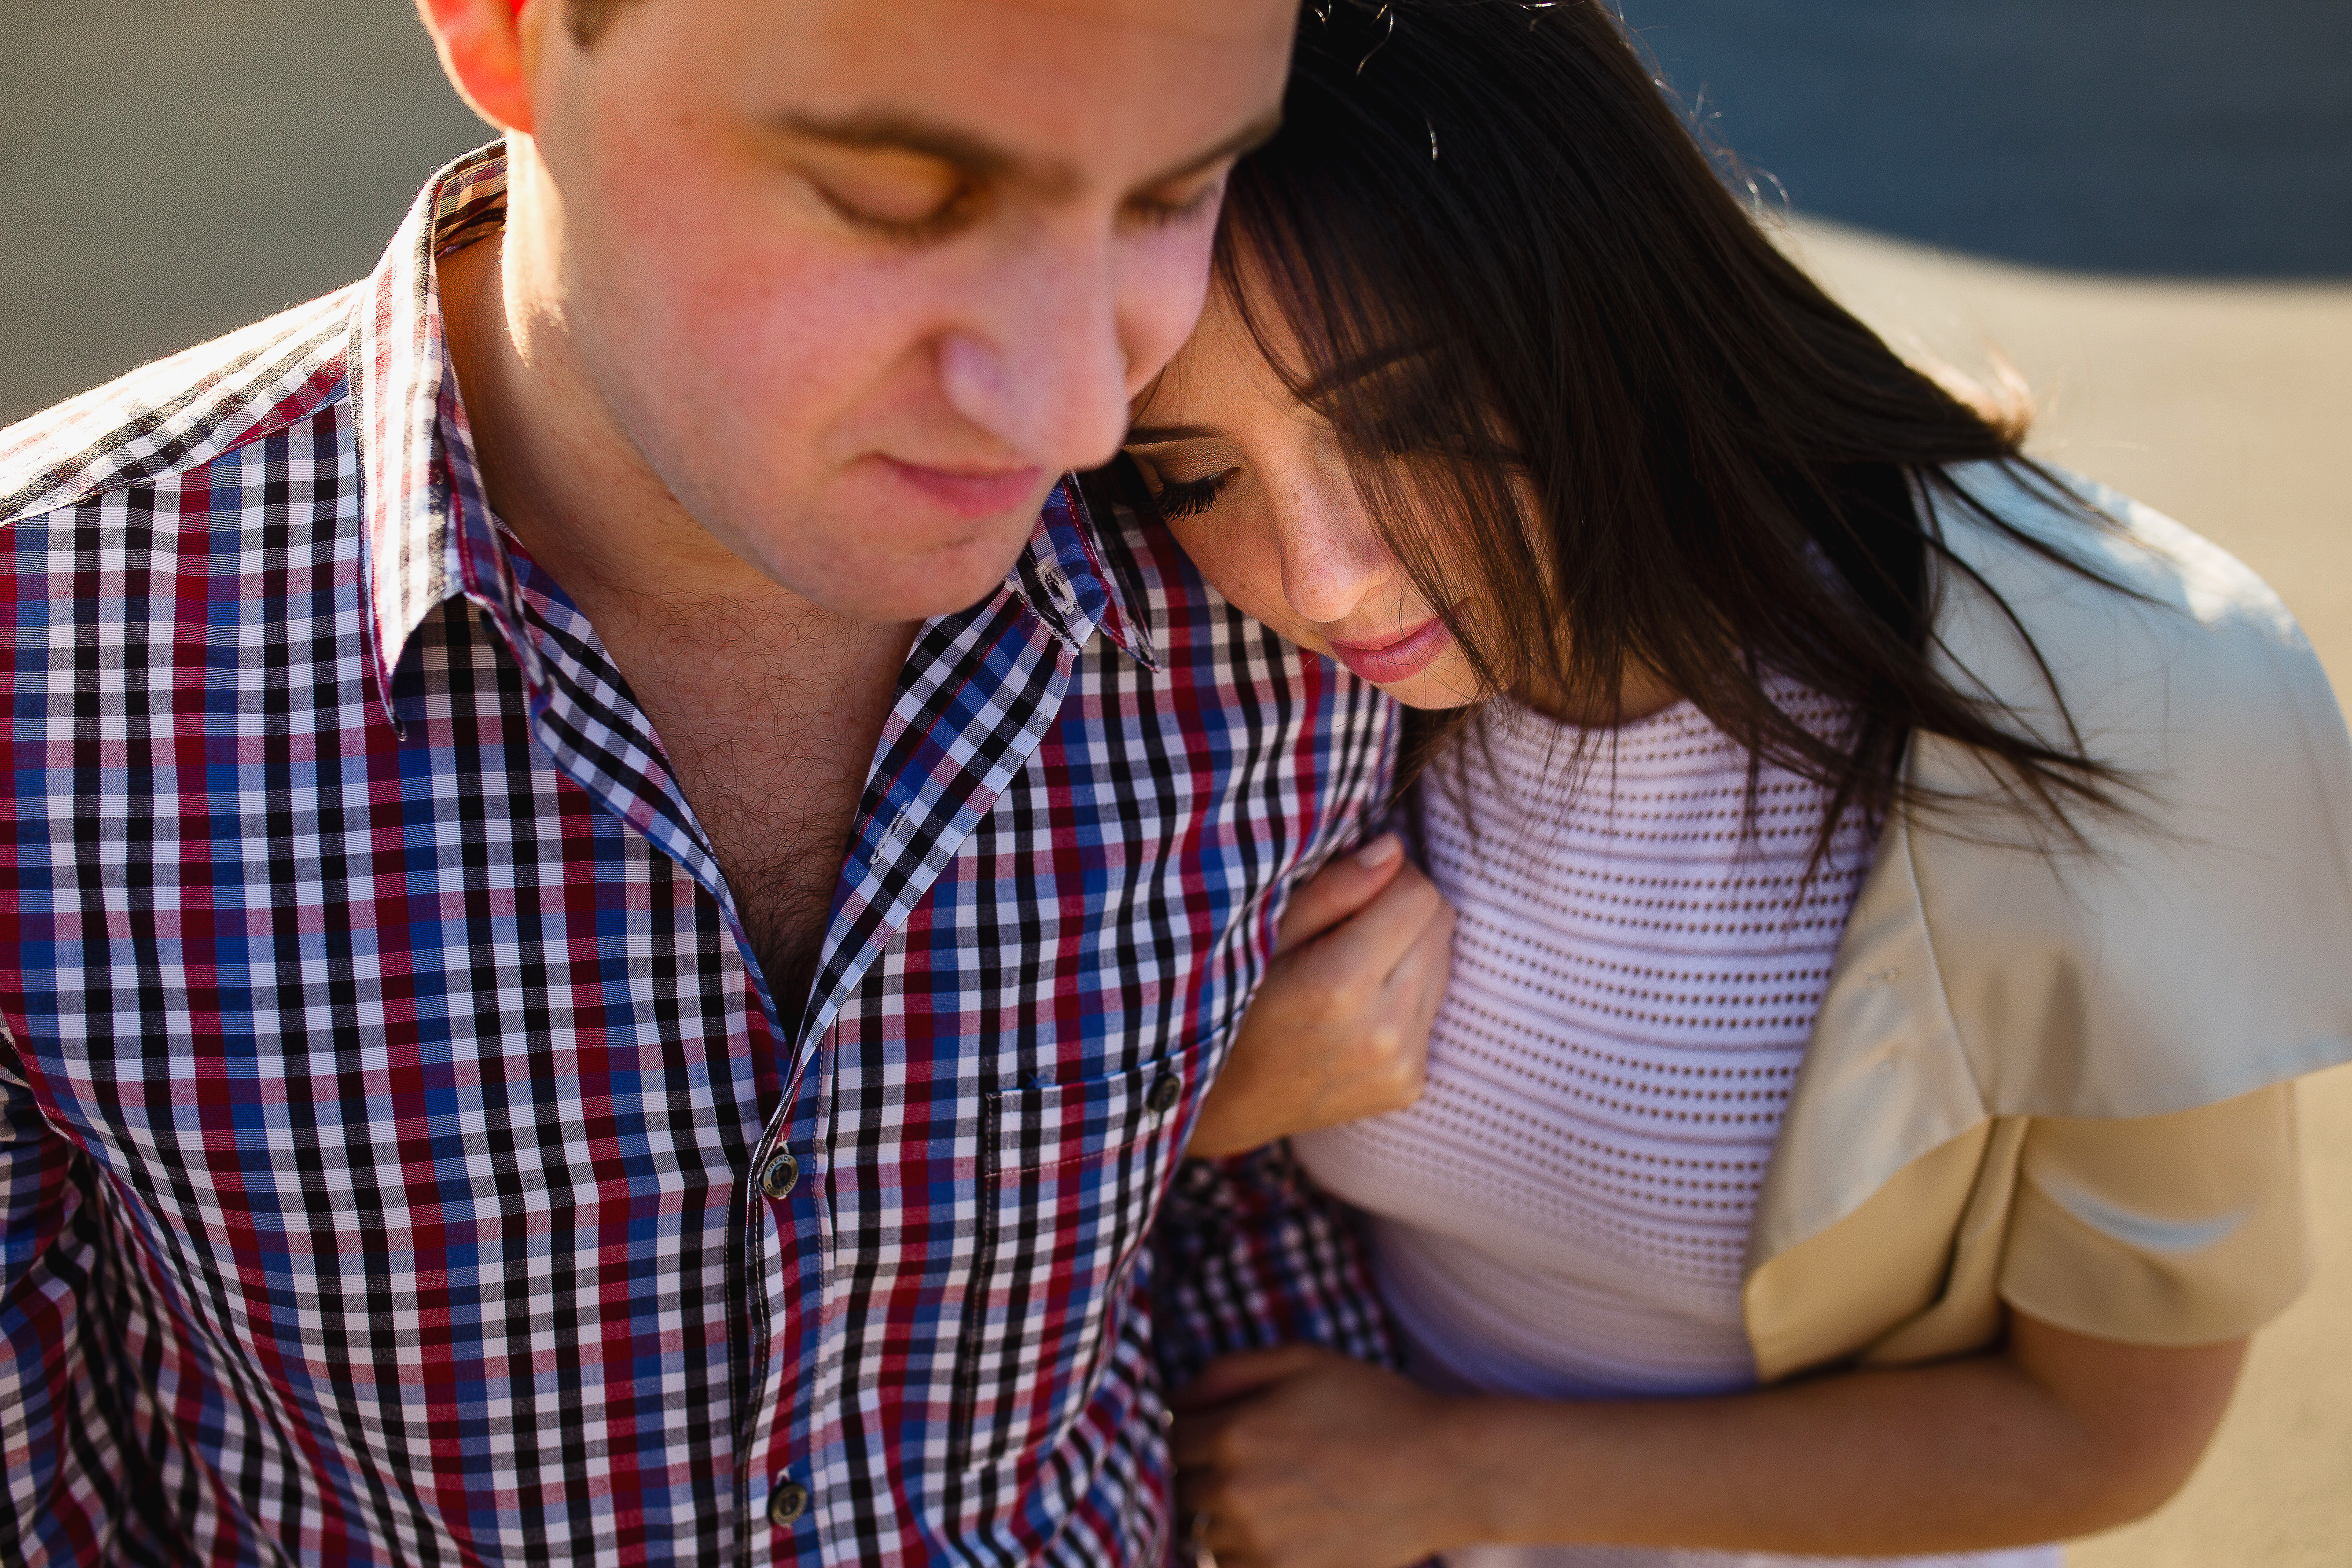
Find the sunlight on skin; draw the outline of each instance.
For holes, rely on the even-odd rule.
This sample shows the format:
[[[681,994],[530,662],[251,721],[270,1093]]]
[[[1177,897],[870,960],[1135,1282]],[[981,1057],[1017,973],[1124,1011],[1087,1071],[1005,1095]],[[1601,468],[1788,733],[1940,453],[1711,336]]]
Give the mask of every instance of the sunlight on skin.
[[[1454,708],[1475,699],[1479,686],[1469,659],[1381,536],[1355,488],[1336,433],[1317,413],[1297,401],[1258,348],[1231,300],[1213,289],[1198,329],[1169,369],[1139,403],[1126,446],[1160,501],[1171,529],[1213,584],[1237,606],[1299,646],[1334,658],[1410,707]]]
[[[1469,657],[1382,537],[1355,486],[1338,435],[1320,415],[1295,398],[1222,287],[1213,288],[1194,335],[1138,403],[1125,446],[1154,493],[1169,526],[1210,582],[1234,605],[1301,647],[1336,659],[1406,706],[1430,710],[1459,707],[1485,696]],[[1533,707],[1567,722],[1591,724],[1624,723],[1672,706],[1677,694],[1643,670],[1628,668],[1617,709],[1599,715],[1576,710],[1544,686],[1527,699]],[[1465,584],[1454,607],[1477,628],[1476,575],[1466,542],[1453,541],[1439,568],[1448,581]],[[1267,309],[1259,316],[1279,331],[1279,313]],[[1292,358],[1294,344],[1276,340],[1275,353]]]
[[[1223,289],[1213,289],[1192,340],[1139,402],[1127,445],[1183,548],[1225,598],[1297,645],[1335,659],[1411,708],[1458,708],[1477,696],[1477,678],[1461,647],[1381,536],[1356,490],[1335,430],[1284,386]]]
[[[964,607],[1002,580],[1059,474],[1109,457],[1133,396],[1184,340],[1203,293],[1219,198],[1234,156],[1269,132],[1277,115],[1296,9],[1276,0],[1204,0],[1175,10],[1141,0],[634,0],[583,49],[549,0],[421,0],[446,67],[471,103],[509,132],[509,210],[503,236],[444,265],[445,307],[497,509],[536,552],[561,533],[570,573],[705,593],[749,593],[762,577],[828,609],[870,622],[902,621]]]

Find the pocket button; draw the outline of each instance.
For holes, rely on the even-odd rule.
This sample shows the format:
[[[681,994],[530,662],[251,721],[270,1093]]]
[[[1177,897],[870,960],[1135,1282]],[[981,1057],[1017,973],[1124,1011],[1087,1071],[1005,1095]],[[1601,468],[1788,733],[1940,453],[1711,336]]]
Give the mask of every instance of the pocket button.
[[[786,1528],[795,1522],[806,1510],[810,1498],[808,1490],[797,1482],[783,1479],[772,1489],[767,1511],[772,1525]]]
[[[1165,1113],[1175,1106],[1182,1093],[1181,1082],[1174,1073],[1163,1073],[1153,1083],[1148,1092],[1146,1102],[1150,1110],[1155,1113]]]

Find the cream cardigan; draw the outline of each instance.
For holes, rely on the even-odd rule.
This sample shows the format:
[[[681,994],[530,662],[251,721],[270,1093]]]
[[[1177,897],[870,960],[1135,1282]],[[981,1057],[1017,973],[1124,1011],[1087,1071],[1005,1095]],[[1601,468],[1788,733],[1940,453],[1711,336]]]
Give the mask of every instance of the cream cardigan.
[[[2095,1337],[2156,1344],[2207,1343],[2248,1332],[2291,1300],[2305,1273],[2290,1079],[2352,1058],[2352,742],[2310,647],[2276,597],[2236,560],[2161,515],[2091,484],[2079,489],[2122,526],[2096,529],[1998,465],[1969,465],[1953,478],[2002,518],[2144,596],[2135,601],[2040,557],[1944,498],[1931,498],[1948,548],[2002,595],[2031,633],[2091,754],[2121,768],[2146,791],[2138,822],[2086,822],[2095,852],[2044,851],[2021,816],[1998,810],[1895,816],[1849,921],[1751,1229],[1742,1308],[1760,1374],[1768,1381],[1832,1363],[1906,1363],[1979,1349],[1998,1332],[2000,1302]],[[1933,621],[1945,672],[2010,704],[2061,741],[2048,687],[2013,628],[1963,573],[1944,573]],[[1909,779],[1932,790],[1983,795],[1990,775],[1967,748],[1922,735],[1906,761]]]

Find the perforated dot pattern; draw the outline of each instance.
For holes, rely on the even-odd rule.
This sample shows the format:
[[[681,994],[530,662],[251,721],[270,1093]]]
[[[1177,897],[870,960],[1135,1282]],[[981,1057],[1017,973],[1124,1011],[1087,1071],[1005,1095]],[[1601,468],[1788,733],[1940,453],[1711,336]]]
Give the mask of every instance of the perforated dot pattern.
[[[1538,1395],[1671,1394],[1727,1391],[1754,1382],[1738,1298],[1746,1245],[1760,1187],[1849,910],[1871,861],[1873,834],[1858,818],[1841,825],[1823,864],[1806,876],[1828,792],[1780,768],[1756,770],[1756,816],[1748,817],[1750,756],[1685,703],[1605,734],[1585,734],[1515,706],[1492,709],[1462,768],[1422,788],[1422,824],[1432,875],[1460,910],[1454,979],[1433,1035],[1428,1086],[1413,1109],[1299,1139],[1300,1153],[1317,1178],[1372,1215],[1377,1267],[1396,1313],[1432,1380]],[[1818,734],[1842,721],[1832,703],[1791,683],[1774,684],[1775,701]]]

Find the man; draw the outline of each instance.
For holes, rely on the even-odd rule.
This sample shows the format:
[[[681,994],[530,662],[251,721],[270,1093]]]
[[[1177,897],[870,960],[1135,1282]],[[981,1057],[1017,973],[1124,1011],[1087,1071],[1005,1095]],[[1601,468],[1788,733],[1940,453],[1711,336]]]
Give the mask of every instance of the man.
[[[1055,479],[1113,453],[1128,403],[1192,326],[1225,170],[1275,122],[1294,16],[1289,0],[425,0],[424,15],[457,85],[508,136],[436,177],[371,279],[0,433],[13,798],[0,911],[2,1560],[48,1563],[1147,1562],[1166,1550],[1166,1465],[1137,1248],[1231,1026],[1264,965],[1281,895],[1377,804],[1387,722],[1368,687],[1288,653],[1213,596],[1164,541],[1109,526]],[[1226,1303],[1341,1342],[1370,1342],[1340,1249],[1312,1295]]]

